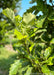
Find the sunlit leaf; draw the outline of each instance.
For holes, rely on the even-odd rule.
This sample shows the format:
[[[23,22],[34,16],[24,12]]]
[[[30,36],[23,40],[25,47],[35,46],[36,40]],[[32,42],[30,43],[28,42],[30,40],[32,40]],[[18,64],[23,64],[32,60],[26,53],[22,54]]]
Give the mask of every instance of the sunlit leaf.
[[[52,44],[54,44],[54,38],[49,42]]]
[[[4,9],[3,12],[4,15],[9,18],[14,22],[14,20],[15,16],[13,11],[11,9],[7,8],[8,9]]]
[[[51,47],[50,47],[46,48],[46,49],[44,53],[44,55],[47,59],[50,55],[52,51],[51,48]]]
[[[11,65],[10,72],[9,70],[9,75],[16,75],[18,71],[18,70],[21,66],[21,60],[17,60],[16,62],[15,60],[15,63]]]
[[[28,67],[28,68],[25,74],[23,75],[31,75],[32,70],[33,68],[32,67]]]
[[[50,71],[48,67],[46,66],[48,65],[44,65],[40,68],[42,68],[42,72],[46,75],[50,75]]]
[[[35,44],[32,44],[29,48],[30,53],[31,52]]]
[[[42,28],[43,24],[45,20],[45,18],[43,18],[41,19],[36,21],[36,25],[38,28]]]
[[[27,38],[27,35],[22,35],[19,31],[15,29],[14,35],[15,34],[19,40],[24,39],[22,38]]]
[[[32,14],[32,13],[28,13],[23,16],[23,21],[27,24],[29,24],[34,18],[35,20],[35,15]]]

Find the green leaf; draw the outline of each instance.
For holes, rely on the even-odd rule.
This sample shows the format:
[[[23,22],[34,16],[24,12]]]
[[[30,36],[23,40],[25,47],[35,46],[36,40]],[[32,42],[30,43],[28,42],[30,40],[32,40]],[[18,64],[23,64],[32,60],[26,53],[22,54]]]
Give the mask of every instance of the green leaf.
[[[44,65],[40,68],[42,68],[42,72],[46,75],[54,75],[54,71],[50,70],[47,66],[48,65]]]
[[[21,22],[22,18],[19,14],[18,16],[15,16],[15,22],[14,20],[15,24],[15,25],[19,26]]]
[[[32,44],[29,48],[30,53],[31,52],[35,44]]]
[[[15,17],[14,13],[11,9],[7,8],[5,9],[4,9],[2,13],[7,17],[9,18],[14,22]]]
[[[23,18],[19,15],[15,16],[15,18],[17,21],[21,21],[22,19]]]
[[[46,60],[41,63],[45,64],[44,63],[50,66],[54,65],[53,64],[54,56],[52,56],[50,57]]]
[[[48,20],[52,21],[53,20],[54,22],[54,11],[52,11],[52,12],[48,18]]]
[[[22,75],[23,74],[24,75],[23,71],[24,73],[28,68],[29,66],[30,65],[26,66],[18,70],[19,74]]]
[[[40,68],[42,68],[42,72],[46,75],[50,75],[50,71],[48,67],[46,66],[48,65],[44,65]]]
[[[11,65],[10,72],[9,70],[9,75],[16,75],[18,71],[18,70],[21,66],[21,60],[17,60],[16,62],[15,60],[15,63]]]
[[[49,42],[52,44],[54,44],[54,38]]]
[[[41,28],[42,28],[43,24],[45,20],[45,18],[43,18],[41,19],[36,21],[36,27]]]
[[[32,13],[28,13],[23,16],[23,21],[27,24],[29,24],[34,18],[35,20],[35,15],[32,14]]]
[[[27,38],[27,35],[22,35],[19,31],[15,29],[15,30],[14,34],[18,36],[16,37],[20,40],[24,39],[22,38]]]
[[[28,68],[25,74],[23,75],[31,75],[32,70],[33,68],[32,67],[28,67]]]
[[[51,48],[51,47],[50,47],[46,48],[46,49],[44,53],[44,55],[47,59],[50,55],[52,51]]]
[[[40,29],[35,32],[36,34],[39,33],[46,32],[46,29]]]
[[[48,65],[53,65],[52,59],[53,61],[54,57],[54,56],[50,57],[49,57],[47,61]]]

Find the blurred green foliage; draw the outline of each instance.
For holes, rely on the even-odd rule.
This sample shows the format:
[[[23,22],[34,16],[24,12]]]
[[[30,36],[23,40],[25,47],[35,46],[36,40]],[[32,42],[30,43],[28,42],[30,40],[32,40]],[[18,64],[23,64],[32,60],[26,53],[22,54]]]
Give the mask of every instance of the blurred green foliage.
[[[32,3],[36,2],[37,4],[38,5],[31,7],[32,8],[28,9],[26,13],[24,13],[23,18],[18,15],[19,16],[15,16],[13,11],[12,10],[7,8],[8,9],[3,10],[3,14],[7,17],[11,19],[10,20],[14,23],[16,28],[14,30],[14,38],[18,40],[16,42],[14,41],[13,45],[16,46],[16,50],[18,51],[18,60],[17,60],[12,64],[10,68],[9,75],[31,75],[33,73],[41,73],[47,75],[54,75],[54,10],[52,0],[50,0],[50,1],[52,5],[48,5],[46,1],[48,0],[31,0],[31,4]],[[43,14],[44,15],[39,16],[41,15],[37,16],[37,15],[41,10]],[[33,13],[35,14],[32,14]]]
[[[21,7],[21,0],[8,0],[10,1],[4,0],[0,0],[0,9],[4,10],[2,9],[8,8],[12,8],[10,9],[14,10],[15,13],[18,13],[19,9],[17,12],[16,8],[20,9]],[[1,12],[0,15],[0,20],[5,18],[3,14]],[[0,10],[0,11],[1,11],[2,10]]]
[[[10,30],[14,29],[15,27],[14,23],[8,18],[3,15],[1,11],[0,13],[0,45],[6,43],[5,40],[6,42],[5,38],[6,40],[5,33],[8,32]],[[21,0],[8,0],[10,1],[5,0],[1,0],[0,3],[0,9],[2,9],[2,10],[6,8],[10,8],[10,10],[8,14],[8,16],[11,11],[11,9],[15,11],[11,14],[11,16],[14,12],[14,14],[18,13],[16,9],[16,8],[20,9],[21,7]],[[12,17],[13,17],[13,16],[12,15]],[[4,21],[4,19],[5,19],[5,20]],[[8,24],[7,25],[7,23],[8,23]]]

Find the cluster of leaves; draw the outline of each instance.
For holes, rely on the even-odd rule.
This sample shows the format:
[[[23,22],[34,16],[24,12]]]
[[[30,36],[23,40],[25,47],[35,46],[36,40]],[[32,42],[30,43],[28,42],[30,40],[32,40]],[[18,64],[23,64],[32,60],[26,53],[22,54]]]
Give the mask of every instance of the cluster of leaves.
[[[8,0],[10,1],[4,0],[0,0],[0,8],[2,9],[9,8],[13,9],[16,14],[17,12],[16,8],[20,9],[21,7],[20,8],[21,4],[21,0]],[[4,18],[4,16],[1,12],[0,14],[0,19],[3,18]]]
[[[7,10],[8,10],[8,12],[6,12],[9,15],[11,12],[12,14],[10,15],[11,17],[10,18],[2,21],[0,21],[0,44],[2,44],[5,43],[5,33],[7,33],[8,31],[13,30],[15,28],[15,25],[13,24],[13,20],[12,21],[10,19],[14,17],[14,12],[12,13],[12,10],[10,9],[8,10],[8,7]],[[5,15],[3,10],[3,13],[1,13]],[[7,17],[9,17],[7,16]],[[12,15],[12,16],[11,15]]]
[[[2,44],[4,40],[4,38],[3,38],[6,31],[5,28],[6,21],[4,20],[5,21],[0,21],[0,44]]]
[[[15,29],[15,24],[14,26],[13,22],[10,21],[10,19],[3,15],[2,11],[0,10],[0,44],[3,44],[5,40],[4,36],[5,38],[5,32],[9,32],[8,31],[13,29],[14,27]],[[21,1],[22,0],[8,0],[10,1],[4,0],[0,0],[0,9],[4,10],[3,9],[7,8],[11,8],[9,14],[11,11],[11,9],[13,9],[15,14],[17,14],[17,12],[16,8],[20,9]],[[4,19],[5,19],[5,20],[4,21]],[[7,23],[8,23],[8,24],[7,25]]]
[[[9,14],[10,9],[6,9],[3,11],[3,14],[12,20],[16,27],[16,29],[15,28],[14,34],[16,39],[17,38],[18,39],[17,42],[14,44],[17,45],[18,48],[17,48],[17,51],[18,51],[18,60],[15,61],[15,63],[11,65],[10,71],[9,71],[9,75],[29,75],[33,73],[42,73],[46,75],[50,75],[50,74],[53,75],[54,74],[54,10],[53,10],[53,6],[47,5],[46,2],[47,0],[45,0],[43,1],[43,0],[32,0],[32,3],[36,1],[37,2],[36,9],[35,9],[35,14],[36,14],[36,11],[38,11],[37,14],[38,14],[39,11],[42,11],[43,12],[43,15],[38,17],[37,19],[36,15],[34,15],[32,13],[30,13],[31,12],[30,8],[29,10],[27,10],[27,13],[25,13],[25,15],[23,16],[23,19],[19,15],[18,16],[14,16],[14,13],[12,12]],[[32,11],[33,12],[34,10],[33,10],[33,7],[31,8],[33,11]],[[38,10],[36,10],[37,8]],[[43,8],[43,7],[45,7]],[[51,0],[52,1],[52,0]],[[28,11],[29,11],[29,12]],[[49,12],[50,11],[50,12]]]

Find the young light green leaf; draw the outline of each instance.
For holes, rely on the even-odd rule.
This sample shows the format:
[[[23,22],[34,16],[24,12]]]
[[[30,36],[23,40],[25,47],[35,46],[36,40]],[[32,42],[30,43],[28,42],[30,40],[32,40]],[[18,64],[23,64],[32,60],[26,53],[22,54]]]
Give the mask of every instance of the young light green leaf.
[[[32,44],[29,48],[30,53],[31,52],[35,44]]]
[[[45,20],[45,18],[44,18],[40,20],[37,20],[36,23],[36,27],[41,28],[42,28],[43,24]]]
[[[19,40],[22,40],[23,38],[27,38],[27,35],[22,35],[19,31],[15,29],[14,35],[15,34]]]
[[[16,62],[15,60],[15,63],[11,65],[10,72],[9,70],[9,75],[16,75],[18,71],[18,70],[21,66],[21,60],[17,60]]]
[[[54,69],[53,71],[48,68],[47,65],[44,65],[40,68],[42,68],[42,72],[46,75],[54,75]]]
[[[42,29],[40,30],[40,29],[35,32],[36,34],[39,33],[46,32],[46,29]]]
[[[54,57],[54,56],[50,57],[49,57],[47,61],[48,65],[53,65],[52,59],[53,61]]]
[[[54,38],[49,42],[52,44],[54,44]]]
[[[28,13],[23,16],[23,21],[27,24],[29,24],[34,18],[35,20],[35,15],[32,14],[32,13]]]
[[[13,11],[11,9],[7,8],[5,9],[4,9],[2,13],[7,17],[10,18],[14,23],[14,20],[15,16]]]
[[[18,16],[15,16],[15,20],[20,21],[22,20],[22,18],[19,14]]]
[[[51,48],[51,47],[50,47],[46,48],[46,49],[44,53],[44,55],[47,59],[50,55],[52,51]]]
[[[28,67],[28,68],[25,74],[23,75],[31,75],[32,70],[33,68],[32,67]]]
[[[50,71],[48,67],[46,66],[48,65],[44,65],[40,68],[42,68],[42,72],[46,75],[50,75]]]

